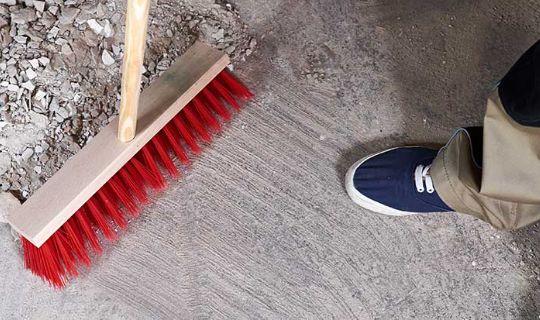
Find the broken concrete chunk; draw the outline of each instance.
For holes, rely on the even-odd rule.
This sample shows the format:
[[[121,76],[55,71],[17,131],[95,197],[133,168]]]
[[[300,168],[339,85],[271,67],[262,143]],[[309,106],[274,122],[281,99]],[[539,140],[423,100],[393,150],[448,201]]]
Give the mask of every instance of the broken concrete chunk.
[[[22,44],[26,44],[27,40],[27,37],[26,36],[22,36],[18,35],[12,38],[18,43]]]
[[[46,92],[39,90],[38,89],[34,96],[34,99],[38,101],[42,100],[46,95]]]
[[[11,22],[17,24],[26,24],[30,22],[35,21],[37,18],[36,14],[34,9],[30,8],[23,8],[25,9],[20,9],[11,13]]]
[[[41,13],[43,13],[45,8],[45,2],[43,1],[38,1],[34,0],[34,6],[37,11]]]
[[[35,85],[30,81],[28,81],[23,83],[22,82],[21,87],[22,87],[30,91],[31,92],[35,89]]]
[[[46,57],[42,57],[38,58],[39,63],[44,66],[46,66],[50,63],[50,59]]]
[[[113,30],[111,23],[110,24],[109,20],[105,20],[103,28],[102,34],[105,38],[109,38],[113,36],[114,33]]]
[[[107,66],[109,66],[115,63],[115,61],[113,57],[112,56],[109,51],[103,49],[102,58],[103,63]]]
[[[35,69],[37,69],[39,67],[39,63],[38,59],[30,59],[32,60],[28,60],[29,64]]]
[[[58,21],[62,25],[68,25],[73,23],[76,17],[80,12],[81,11],[79,8],[71,7],[63,7],[62,10],[61,14]]]
[[[61,119],[65,119],[69,117],[69,113],[67,109],[63,107],[60,107],[56,112],[56,113]]]
[[[25,161],[29,159],[34,154],[34,150],[31,148],[26,148],[21,155],[21,158]]]
[[[51,28],[47,35],[49,39],[50,38],[55,38],[58,34],[60,30],[58,27],[55,26]]]
[[[94,31],[95,34],[99,34],[102,32],[103,28],[95,19],[91,19],[87,21],[87,23],[91,30]]]
[[[57,12],[58,12],[59,8],[58,6],[50,6],[48,9],[48,10],[51,14],[56,16]]]
[[[29,80],[31,80],[37,77],[37,73],[32,69],[30,68],[26,70],[26,74]]]

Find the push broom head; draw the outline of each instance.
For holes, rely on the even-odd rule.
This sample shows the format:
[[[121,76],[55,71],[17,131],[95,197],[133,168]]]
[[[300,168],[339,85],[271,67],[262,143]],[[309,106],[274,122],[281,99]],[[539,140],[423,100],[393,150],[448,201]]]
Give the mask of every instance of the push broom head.
[[[238,111],[242,102],[251,98],[253,94],[225,68],[229,62],[227,56],[201,43],[197,43],[166,72],[141,94],[137,130],[138,134],[132,142],[126,144],[116,141],[117,119],[108,125],[60,170],[17,211],[11,213],[9,220],[11,225],[20,234],[26,268],[56,287],[63,287],[69,278],[77,276],[81,266],[91,266],[91,256],[102,253],[102,239],[116,241],[118,230],[125,229],[131,219],[139,215],[140,205],[148,202],[148,191],[165,189],[167,176],[180,177],[181,167],[189,165],[191,157],[201,152],[201,146],[211,141],[213,135],[221,130],[223,121],[231,119],[233,109]]]

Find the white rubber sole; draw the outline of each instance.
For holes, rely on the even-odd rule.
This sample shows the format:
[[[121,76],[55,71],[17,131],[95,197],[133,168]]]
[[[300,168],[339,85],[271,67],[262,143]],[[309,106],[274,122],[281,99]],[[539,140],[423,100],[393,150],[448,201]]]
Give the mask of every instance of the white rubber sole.
[[[353,202],[362,207],[371,211],[381,214],[393,216],[403,216],[419,214],[419,213],[403,211],[392,208],[371,199],[367,197],[362,194],[355,188],[353,180],[356,169],[366,161],[373,157],[392,150],[396,149],[398,148],[391,148],[365,157],[353,164],[349,169],[346,174],[345,179],[345,184],[346,190],[349,196]]]

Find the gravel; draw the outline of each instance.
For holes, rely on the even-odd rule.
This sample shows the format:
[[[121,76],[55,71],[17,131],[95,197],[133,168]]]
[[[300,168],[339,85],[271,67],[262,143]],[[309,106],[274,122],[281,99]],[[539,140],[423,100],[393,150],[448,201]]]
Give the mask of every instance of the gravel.
[[[0,114],[0,185],[3,191],[10,191],[22,200],[28,197],[62,166],[67,159],[79,150],[117,114],[120,94],[120,68],[123,51],[124,17],[124,1],[114,0],[97,1],[68,0],[26,1],[0,0]],[[241,62],[256,48],[257,40],[249,34],[233,5],[222,1],[216,2],[207,0],[177,1],[165,0],[152,7],[147,39],[148,45],[144,63],[143,86],[147,85],[169,67],[172,62],[192,45],[195,40],[199,39],[227,52],[235,62]]]

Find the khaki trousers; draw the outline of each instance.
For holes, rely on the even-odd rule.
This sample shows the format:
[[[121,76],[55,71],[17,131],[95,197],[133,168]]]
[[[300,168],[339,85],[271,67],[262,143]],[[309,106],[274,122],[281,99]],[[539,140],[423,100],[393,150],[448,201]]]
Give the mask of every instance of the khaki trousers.
[[[430,171],[436,189],[439,195],[450,207],[459,212],[472,215],[485,221],[500,229],[513,229],[520,228],[540,220],[540,40],[526,51],[501,80],[497,89],[488,97],[483,127],[459,129],[436,157]]]
[[[459,212],[472,215],[485,221],[500,229],[514,229],[526,226],[540,220],[540,128],[520,124],[507,114],[498,93],[494,92],[488,99],[483,128],[461,129],[456,132],[445,147],[441,149],[431,168],[431,174],[438,194],[450,207]]]

